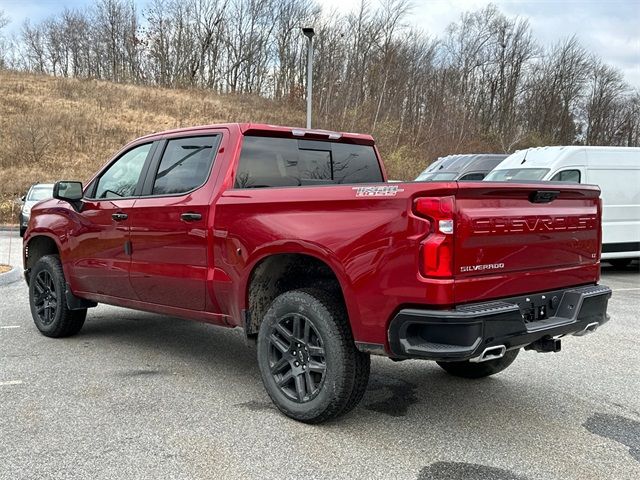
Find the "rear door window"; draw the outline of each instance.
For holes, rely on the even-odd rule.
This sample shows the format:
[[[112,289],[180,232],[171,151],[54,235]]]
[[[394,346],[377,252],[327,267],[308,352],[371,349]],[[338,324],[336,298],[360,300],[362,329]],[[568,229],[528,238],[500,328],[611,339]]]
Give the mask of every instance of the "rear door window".
[[[236,188],[256,188],[294,186],[306,186],[328,184],[343,184],[374,183],[383,181],[382,173],[373,146],[356,145],[332,142],[297,139],[247,136],[244,140],[235,184]]]
[[[151,195],[175,195],[187,193],[203,185],[209,176],[215,153],[219,139],[219,135],[211,135],[173,139],[168,141],[156,172]]]
[[[551,181],[569,182],[574,183],[580,183],[580,170],[565,170],[557,173],[551,178]]]
[[[480,181],[484,179],[485,175],[484,173],[477,172],[475,173],[470,173],[462,176],[459,180],[462,181]]]

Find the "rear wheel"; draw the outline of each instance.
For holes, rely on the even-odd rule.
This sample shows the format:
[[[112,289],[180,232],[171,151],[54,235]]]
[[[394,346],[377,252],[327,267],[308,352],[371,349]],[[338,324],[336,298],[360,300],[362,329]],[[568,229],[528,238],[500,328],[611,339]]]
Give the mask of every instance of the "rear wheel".
[[[437,362],[440,367],[450,374],[458,377],[474,379],[486,377],[501,372],[511,365],[519,353],[519,349],[514,349],[506,352],[502,358],[478,363],[468,361],[454,362]]]
[[[29,292],[30,308],[35,325],[43,335],[56,338],[70,336],[79,332],[85,321],[87,309],[70,310],[67,305],[65,295],[67,285],[58,255],[47,255],[39,259],[32,269],[29,285]]]
[[[284,293],[276,298],[267,312],[260,327],[257,350],[258,361],[263,382],[268,393],[275,405],[286,415],[296,420],[308,423],[319,423],[346,413],[358,404],[366,389],[369,373],[369,355],[361,352],[356,349],[342,302],[320,290],[314,289],[302,289]]]

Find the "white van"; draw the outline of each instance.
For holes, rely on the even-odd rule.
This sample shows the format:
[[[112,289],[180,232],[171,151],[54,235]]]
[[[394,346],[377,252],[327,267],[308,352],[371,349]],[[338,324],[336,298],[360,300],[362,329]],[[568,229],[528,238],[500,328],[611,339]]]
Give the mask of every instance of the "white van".
[[[485,177],[484,181],[545,180],[594,184],[600,186],[603,203],[603,237],[602,258],[617,266],[625,266],[635,258],[640,258],[640,148],[629,147],[569,146],[554,146],[519,150],[505,159]]]

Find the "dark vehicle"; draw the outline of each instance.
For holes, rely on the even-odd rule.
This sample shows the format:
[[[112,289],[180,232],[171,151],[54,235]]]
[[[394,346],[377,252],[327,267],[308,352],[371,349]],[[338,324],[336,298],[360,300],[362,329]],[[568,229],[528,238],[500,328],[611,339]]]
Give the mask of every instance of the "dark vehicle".
[[[19,222],[20,236],[23,237],[27,228],[31,213],[31,210],[34,205],[40,201],[53,198],[53,184],[33,184],[28,191],[26,195],[22,197],[23,204],[19,216]]]
[[[467,154],[463,155],[453,155],[439,159],[417,177],[414,181],[478,181],[483,180],[485,176],[508,156],[504,154]]]
[[[506,369],[523,349],[545,352],[560,351],[560,336],[588,334],[607,321],[606,308],[612,290],[600,284],[600,191],[593,185],[557,184],[549,196],[547,184],[491,182],[406,182],[389,184],[372,136],[252,124],[226,124],[176,130],[143,137],[125,146],[84,188],[80,182],[56,182],[53,199],[36,205],[24,240],[24,265],[33,320],[43,336],[66,337],[81,331],[89,307],[103,303],[175,316],[243,330],[248,342],[257,342],[257,361],[266,391],[280,411],[297,420],[315,424],[348,412],[361,401],[369,378],[370,354],[402,359],[434,360],[449,374],[467,378],[487,377]]]

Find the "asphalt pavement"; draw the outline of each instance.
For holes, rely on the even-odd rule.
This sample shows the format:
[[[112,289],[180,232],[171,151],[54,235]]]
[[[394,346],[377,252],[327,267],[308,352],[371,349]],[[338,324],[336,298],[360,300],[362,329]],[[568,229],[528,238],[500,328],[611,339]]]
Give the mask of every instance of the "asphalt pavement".
[[[24,281],[0,287],[0,479],[201,479],[220,478],[329,479],[338,478],[492,480],[523,479],[640,479],[640,275],[636,270],[616,271],[606,266],[601,280],[615,291],[609,307],[611,321],[592,335],[564,339],[560,354],[523,352],[509,369],[493,377],[475,381],[449,377],[435,363],[415,361],[396,362],[373,356],[371,381],[362,404],[347,416],[320,426],[308,426],[285,418],[272,406],[262,386],[253,350],[246,348],[240,333],[194,322],[102,305],[90,311],[81,334],[67,339],[49,339],[39,334],[31,319]],[[20,244],[18,236],[0,231],[0,263],[20,264]]]

